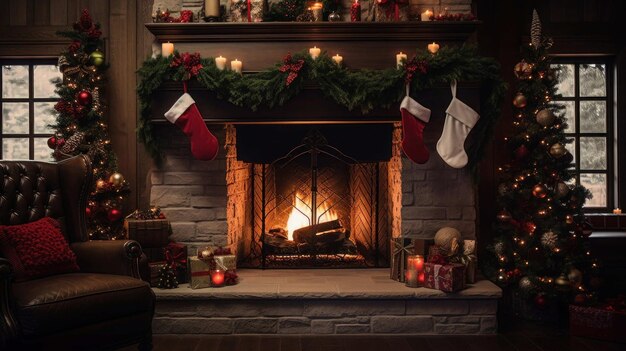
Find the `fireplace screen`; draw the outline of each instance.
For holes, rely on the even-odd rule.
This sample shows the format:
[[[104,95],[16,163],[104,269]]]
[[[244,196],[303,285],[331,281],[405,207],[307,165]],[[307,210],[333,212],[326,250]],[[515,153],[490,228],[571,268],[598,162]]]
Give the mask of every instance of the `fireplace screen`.
[[[339,267],[356,267],[383,266],[387,264],[387,258],[383,253],[388,241],[386,219],[381,220],[382,208],[385,204],[386,187],[381,187],[381,162],[361,163],[330,144],[320,132],[313,128],[300,144],[283,156],[270,163],[253,165],[253,245],[252,255],[258,255],[252,259],[259,262],[262,268]]]

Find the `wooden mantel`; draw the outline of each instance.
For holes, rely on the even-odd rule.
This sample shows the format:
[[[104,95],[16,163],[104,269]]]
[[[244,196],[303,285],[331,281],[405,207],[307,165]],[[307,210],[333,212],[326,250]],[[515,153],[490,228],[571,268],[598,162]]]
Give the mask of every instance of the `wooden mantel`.
[[[288,53],[298,52],[316,46],[332,55],[338,53],[343,55],[345,67],[363,69],[383,69],[396,66],[396,54],[401,50],[411,57],[417,48],[426,49],[427,44],[434,41],[442,45],[461,45],[469,41],[480,21],[460,22],[305,22],[219,23],[148,23],[144,26],[154,34],[156,43],[171,41],[179,52],[198,52],[204,57],[225,56],[229,61],[236,58],[243,61],[244,74],[259,71],[275,65]],[[328,99],[315,86],[306,86],[302,92],[284,105],[273,109],[261,108],[257,111],[237,107],[217,98],[197,84],[192,84],[190,93],[196,101],[205,121],[211,123],[345,123],[381,122],[387,123],[399,120],[398,105],[394,104],[388,108],[379,108],[365,115],[358,111],[350,111]],[[176,100],[182,92],[180,84],[166,83],[154,96],[152,106],[152,121],[158,124],[166,124],[163,114]],[[451,98],[449,86],[443,86],[415,95],[421,102],[440,112],[444,111]],[[479,88],[477,84],[462,84],[458,95],[478,111],[479,99]]]

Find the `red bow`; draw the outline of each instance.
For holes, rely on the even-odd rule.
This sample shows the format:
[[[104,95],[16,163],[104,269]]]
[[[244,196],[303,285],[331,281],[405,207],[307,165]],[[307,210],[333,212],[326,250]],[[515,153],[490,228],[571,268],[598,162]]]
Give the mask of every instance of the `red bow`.
[[[405,84],[410,84],[417,71],[422,74],[426,74],[428,69],[428,65],[426,61],[418,61],[415,57],[405,65]]]
[[[186,247],[183,245],[173,243],[169,243],[165,248],[165,256],[166,260],[172,269],[176,269],[179,264],[186,268],[187,260],[187,256],[185,252]]]
[[[289,73],[286,79],[286,86],[289,86],[298,76],[299,72],[302,68],[304,64],[304,60],[300,59],[294,62],[290,53],[283,60],[284,64],[279,69],[280,72],[289,72]]]
[[[197,75],[203,67],[200,57],[200,53],[191,54],[187,52],[179,55],[178,52],[170,64],[171,67],[178,67],[183,65],[185,73],[183,80],[188,80],[192,77]]]

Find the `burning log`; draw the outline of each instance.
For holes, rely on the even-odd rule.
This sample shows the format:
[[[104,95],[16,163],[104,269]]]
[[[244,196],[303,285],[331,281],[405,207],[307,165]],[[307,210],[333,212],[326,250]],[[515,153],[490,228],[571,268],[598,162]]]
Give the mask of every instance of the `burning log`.
[[[293,236],[294,241],[298,243],[307,243],[314,244],[317,240],[317,233],[330,232],[334,233],[338,232],[338,229],[344,228],[339,220],[334,220],[326,222],[317,224],[300,228],[294,231]]]
[[[269,234],[276,237],[281,237],[285,239],[288,239],[288,231],[283,228],[279,227],[275,227],[269,230]]]
[[[319,233],[315,235],[315,240],[316,244],[327,244],[337,242],[341,242],[349,237],[349,231],[339,230],[341,231],[331,231]]]

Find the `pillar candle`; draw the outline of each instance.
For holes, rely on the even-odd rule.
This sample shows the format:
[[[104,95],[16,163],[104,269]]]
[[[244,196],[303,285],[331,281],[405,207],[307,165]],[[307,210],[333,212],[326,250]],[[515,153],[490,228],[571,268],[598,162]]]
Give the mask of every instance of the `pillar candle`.
[[[205,0],[204,5],[205,3],[205,17],[220,17],[220,0]]]
[[[407,55],[401,52],[400,53],[396,55],[397,68],[400,69],[404,63],[402,62],[407,60]]]
[[[174,44],[169,42],[165,43],[162,43],[162,55],[163,57],[167,57],[173,54],[174,52]]]
[[[236,72],[239,73],[243,72],[242,71],[242,62],[237,59],[236,59],[232,61],[231,62],[231,69]]]
[[[431,21],[431,17],[433,16],[433,11],[429,10],[425,10],[421,15],[421,21]]]
[[[357,22],[361,21],[361,6],[359,2],[359,0],[355,0],[353,4],[352,3],[350,12],[351,16],[351,21],[353,22]]]
[[[411,287],[418,287],[423,286],[424,280],[424,256],[418,255],[410,255],[407,257],[406,276],[406,286]]]
[[[613,210],[613,214],[622,214],[622,210],[619,208],[617,208]]]
[[[309,49],[309,51],[311,58],[316,59],[320,55],[321,51],[321,49],[314,46],[314,47]]]
[[[440,47],[440,45],[435,42],[434,42],[430,44],[429,43],[427,47],[429,52],[432,54],[436,54],[438,51]]]
[[[323,19],[323,4],[319,2],[315,3],[311,6],[311,10],[313,15],[314,21],[322,21]]]
[[[219,70],[223,70],[227,67],[226,66],[227,59],[223,57],[220,55],[219,57],[215,58],[215,62],[216,66]]]
[[[343,57],[338,54],[336,54],[336,55],[332,57],[332,59],[340,68],[341,66],[341,64],[343,60]]]

